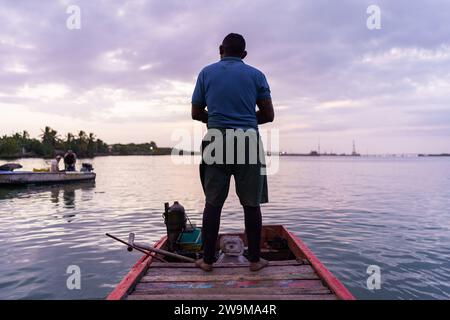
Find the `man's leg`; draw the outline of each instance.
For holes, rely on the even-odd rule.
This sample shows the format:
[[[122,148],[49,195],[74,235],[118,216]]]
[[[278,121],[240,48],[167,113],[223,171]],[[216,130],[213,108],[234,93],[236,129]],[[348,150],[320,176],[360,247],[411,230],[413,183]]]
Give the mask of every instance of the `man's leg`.
[[[268,261],[264,259],[260,258],[261,248],[260,249],[262,226],[262,220],[260,206],[243,206],[245,215],[245,226],[248,243],[248,252],[250,264],[250,271],[257,271],[267,266],[268,265]]]
[[[203,242],[203,248],[204,254],[203,259],[204,263],[211,265],[213,264],[215,256],[217,239],[220,226],[220,219],[222,207],[215,207],[206,202],[205,208],[203,214],[202,236]]]
[[[210,165],[200,164],[200,174],[205,196],[205,207],[203,215],[202,234],[204,254],[204,258],[198,261],[197,265],[205,271],[211,271],[214,260],[216,245],[220,224],[220,217],[222,208],[228,194],[230,179],[230,175],[225,165]]]
[[[262,218],[261,213],[260,206],[253,207],[249,206],[243,206],[245,215],[245,229],[247,237],[248,243],[249,262],[258,262],[260,259],[260,248],[262,225]]]

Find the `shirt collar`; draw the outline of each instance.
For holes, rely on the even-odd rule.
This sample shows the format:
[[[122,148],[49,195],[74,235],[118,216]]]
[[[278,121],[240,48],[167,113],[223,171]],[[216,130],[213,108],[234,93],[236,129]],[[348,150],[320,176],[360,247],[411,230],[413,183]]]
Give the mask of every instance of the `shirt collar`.
[[[226,57],[221,58],[221,61],[236,61],[243,62],[241,58],[237,57],[228,56]]]

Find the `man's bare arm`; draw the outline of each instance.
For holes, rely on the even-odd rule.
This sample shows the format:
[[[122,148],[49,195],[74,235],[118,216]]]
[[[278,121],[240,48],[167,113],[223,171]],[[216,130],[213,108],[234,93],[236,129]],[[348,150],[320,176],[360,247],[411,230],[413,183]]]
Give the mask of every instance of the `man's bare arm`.
[[[257,105],[259,109],[256,113],[258,124],[262,124],[272,122],[274,119],[274,110],[273,106],[272,101],[271,99],[266,99],[262,100],[257,100]]]
[[[192,104],[191,111],[191,115],[193,120],[202,121],[200,122],[207,123],[208,121],[208,113],[206,109]]]

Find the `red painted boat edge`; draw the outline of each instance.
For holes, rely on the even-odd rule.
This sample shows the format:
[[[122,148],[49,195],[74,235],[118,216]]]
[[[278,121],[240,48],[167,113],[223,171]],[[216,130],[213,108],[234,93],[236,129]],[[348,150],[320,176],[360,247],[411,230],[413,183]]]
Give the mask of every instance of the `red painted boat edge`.
[[[284,226],[280,226],[285,237],[286,238],[291,238],[294,242],[296,246],[298,246],[307,259],[318,274],[321,279],[325,282],[330,289],[339,299],[344,300],[355,300],[355,298],[345,286],[330,272],[314,254],[301,239],[296,236],[292,233],[287,230]]]
[[[128,294],[130,289],[134,288],[135,285],[140,279],[144,274],[152,262],[154,257],[144,255],[139,259],[129,272],[115,288],[112,292],[108,295],[107,300],[121,300],[125,298]],[[155,243],[154,247],[160,249],[164,244],[167,238],[166,236],[165,236]]]

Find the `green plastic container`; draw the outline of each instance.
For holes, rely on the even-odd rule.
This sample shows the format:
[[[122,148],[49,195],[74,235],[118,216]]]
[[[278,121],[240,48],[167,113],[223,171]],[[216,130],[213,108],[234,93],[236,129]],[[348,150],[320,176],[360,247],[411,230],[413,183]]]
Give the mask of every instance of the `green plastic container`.
[[[179,237],[177,243],[180,249],[184,251],[195,252],[197,252],[201,250],[202,242],[201,232],[201,228],[196,228],[191,231],[186,232],[183,232]]]

